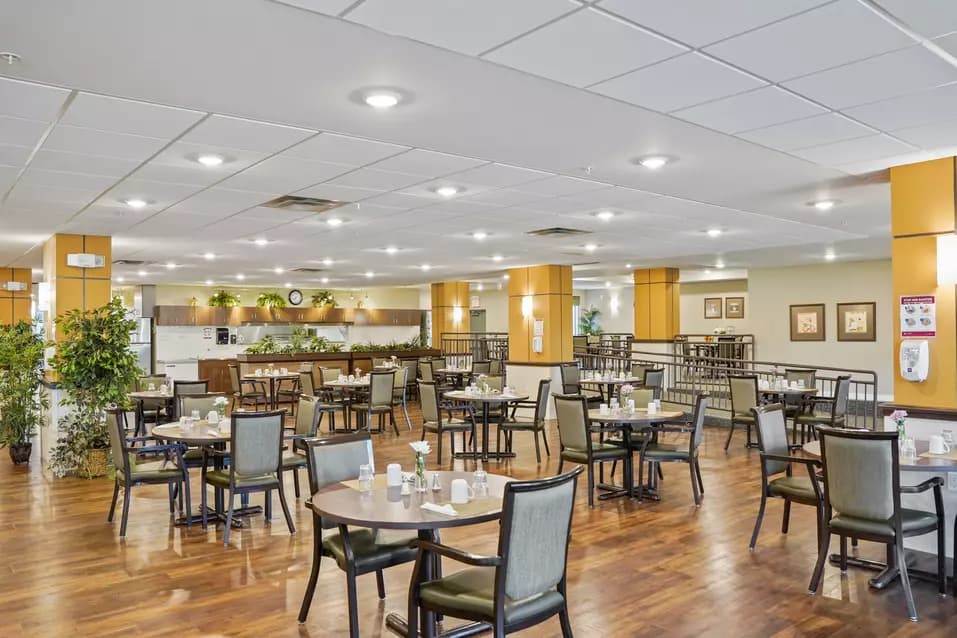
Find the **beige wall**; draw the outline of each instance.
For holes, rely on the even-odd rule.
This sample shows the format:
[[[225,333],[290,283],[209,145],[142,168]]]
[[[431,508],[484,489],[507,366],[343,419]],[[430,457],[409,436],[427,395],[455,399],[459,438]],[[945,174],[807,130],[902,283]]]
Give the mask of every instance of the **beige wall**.
[[[716,328],[723,329],[732,326],[736,334],[750,333],[752,312],[748,292],[748,280],[733,280],[680,283],[680,331],[684,334],[712,334]],[[728,319],[724,317],[724,304],[722,300],[722,319],[704,319],[704,300],[710,297],[745,297],[745,317],[741,319]]]
[[[579,290],[574,293],[580,298],[580,306],[584,310],[594,307],[600,311],[599,324],[603,332],[633,334],[635,329],[634,320],[634,285],[624,285],[597,289]]]
[[[365,308],[420,309],[420,291],[413,287],[383,287],[352,290],[329,289],[333,294],[340,307],[354,308],[359,300],[363,301]],[[189,305],[190,299],[195,296],[203,306],[210,295],[223,288],[240,296],[243,305],[255,305],[256,297],[263,292],[278,292],[285,297],[290,289],[268,287],[194,286],[160,285],[156,289],[156,304],[161,305]],[[304,297],[303,306],[309,306],[312,295],[321,289],[301,288]]]
[[[472,290],[470,295],[479,297],[479,308],[486,310],[486,332],[508,332],[508,293],[504,290],[491,290],[485,289],[482,291]]]

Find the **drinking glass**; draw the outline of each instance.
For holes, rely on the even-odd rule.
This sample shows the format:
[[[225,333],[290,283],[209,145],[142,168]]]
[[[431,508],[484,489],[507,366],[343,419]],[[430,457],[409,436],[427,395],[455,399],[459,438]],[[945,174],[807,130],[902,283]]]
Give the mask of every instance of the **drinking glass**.
[[[941,431],[941,435],[946,443],[949,445],[954,445],[954,437],[953,430],[949,428],[946,428]]]
[[[473,474],[473,482],[472,487],[476,498],[487,498],[489,495],[489,487],[487,478],[487,474],[484,470],[478,469]]]
[[[360,491],[365,492],[372,491],[373,476],[371,466],[367,464],[362,464],[359,468],[359,475],[358,479],[359,483]]]
[[[148,386],[148,391],[155,391],[156,387],[154,383],[149,383]]]
[[[916,457],[916,443],[914,437],[905,437],[901,443],[900,453],[902,457],[906,457],[911,458]]]
[[[192,410],[190,415],[191,419],[195,420],[199,420],[200,418],[200,414],[199,410]]]

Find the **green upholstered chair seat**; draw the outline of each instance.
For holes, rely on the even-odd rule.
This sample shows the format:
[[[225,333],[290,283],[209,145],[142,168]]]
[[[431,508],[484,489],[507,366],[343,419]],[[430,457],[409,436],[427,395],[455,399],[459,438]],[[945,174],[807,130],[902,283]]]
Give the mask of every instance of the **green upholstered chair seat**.
[[[473,427],[471,421],[455,418],[442,420],[442,430],[446,431],[469,430]],[[424,421],[423,424],[424,429],[429,432],[438,432],[438,426],[435,421]]]
[[[840,425],[844,423],[845,419],[844,415],[837,415],[832,419],[830,414],[800,414],[795,417],[795,423],[808,424],[829,424]]]
[[[307,464],[307,457],[303,454],[293,451],[288,451],[288,450],[283,453],[282,460],[282,465],[284,469],[289,469],[299,467],[305,467]]]
[[[184,461],[201,461],[204,455],[202,448],[189,448],[182,454]]]
[[[539,431],[545,429],[545,421],[537,421],[531,418],[526,418],[518,417],[516,418],[507,420],[498,427],[503,429],[525,431]]]
[[[875,535],[893,538],[895,534],[893,526],[888,522],[878,521],[843,515],[838,515],[831,519],[829,526],[835,533],[848,535],[861,534]],[[935,529],[937,524],[937,519],[934,513],[917,510],[901,508],[901,513],[904,536],[923,534]]]
[[[751,425],[755,424],[755,420],[753,416],[749,414],[734,414],[731,419],[736,423],[751,424]]]
[[[814,490],[809,477],[805,476],[782,476],[768,482],[768,490],[771,495],[787,498],[797,502],[812,505],[816,505],[818,501],[817,495]]]
[[[278,487],[279,482],[275,474],[261,474],[263,475],[247,476],[237,475],[235,483],[236,487],[240,489],[249,488],[267,488],[271,486]],[[213,470],[206,473],[206,481],[216,487],[228,489],[230,485],[230,474],[229,470]]]
[[[134,482],[143,481],[166,481],[172,478],[177,478],[183,476],[180,469],[173,461],[159,460],[154,461],[143,461],[131,463],[131,477]],[[117,477],[121,484],[124,480],[124,476],[122,472],[117,472]]]
[[[596,460],[612,460],[625,458],[630,452],[626,449],[620,446],[606,443],[595,443],[592,448],[592,458]],[[567,448],[561,452],[563,458],[570,461],[580,463],[588,463],[588,456],[587,451]]]
[[[397,564],[414,560],[418,551],[413,545],[416,536],[395,537],[386,535],[378,538],[374,530],[365,528],[350,528],[349,537],[357,570],[361,573],[365,573]],[[323,548],[334,558],[341,569],[345,570],[347,566],[343,541],[341,534],[334,533],[322,538]],[[388,542],[376,542],[384,540]]]
[[[645,449],[644,457],[648,460],[652,461],[667,460],[687,460],[689,457],[688,445],[680,446],[675,444],[655,443],[650,443]]]
[[[447,610],[457,617],[460,612],[464,618],[494,620],[494,603],[495,569],[490,567],[477,567],[465,569],[440,579],[422,583],[420,593],[421,599],[427,606]],[[521,623],[526,620],[558,610],[563,605],[563,597],[556,591],[547,591],[519,601],[514,601],[506,597],[505,602],[504,618],[506,626]]]

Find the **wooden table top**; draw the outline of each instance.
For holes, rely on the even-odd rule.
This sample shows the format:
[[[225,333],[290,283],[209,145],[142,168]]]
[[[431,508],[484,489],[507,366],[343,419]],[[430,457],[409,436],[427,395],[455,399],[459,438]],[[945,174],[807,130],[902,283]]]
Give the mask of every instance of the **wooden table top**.
[[[146,390],[148,391],[137,391],[129,392],[127,396],[134,399],[171,399],[175,396],[170,392],[163,393],[157,390],[152,391]]]
[[[321,385],[337,388],[356,388],[360,387],[364,388],[370,386],[371,380],[367,378],[366,379],[351,381],[337,381],[339,380],[325,382]]]
[[[453,479],[465,479],[470,485],[474,477],[471,472],[439,471],[441,490],[420,492],[413,490],[411,494],[401,495],[401,487],[386,487],[376,482],[370,492],[364,493],[350,486],[352,481],[331,485],[314,494],[311,499],[312,507],[324,518],[337,523],[364,527],[398,529],[438,529],[479,523],[500,518],[505,485],[513,479],[492,473],[487,474],[490,497],[474,499],[468,504],[452,505],[459,513],[456,517],[421,509],[422,503],[450,504],[450,486]],[[431,486],[433,472],[426,472],[427,482]]]
[[[806,388],[800,388],[789,387],[780,389],[770,388],[759,389],[759,393],[764,394],[803,395],[810,395],[817,394],[818,388],[814,387]]]
[[[477,393],[461,391],[449,391],[444,393],[444,397],[457,400],[463,400],[477,402],[482,402],[495,403],[527,400],[530,396],[526,395],[497,393]]]
[[[285,374],[261,374],[263,375],[249,374],[243,375],[243,379],[248,380],[256,380],[279,379],[295,379],[299,378],[299,372],[290,372]]]
[[[634,413],[629,414],[622,410],[617,414],[612,414],[610,410],[608,414],[601,414],[599,409],[589,410],[588,415],[589,420],[598,422],[609,423],[655,423],[680,419],[685,416],[685,412],[673,410],[663,410],[659,411],[654,414],[649,414],[646,408],[636,408]]]
[[[210,426],[206,420],[197,420],[191,430],[184,430],[178,422],[157,425],[152,428],[151,435],[157,439],[166,440],[194,445],[206,445],[229,442],[231,435],[231,421],[222,419],[216,426]]]
[[[643,385],[644,380],[637,377],[633,377],[629,376],[624,378],[619,377],[606,379],[601,378],[587,379],[582,379],[578,382],[581,384],[614,384],[616,385],[631,384]]]
[[[906,457],[902,456],[899,458],[900,470],[909,471],[942,472],[942,473],[957,472],[957,455],[953,452],[949,455],[921,456],[929,452],[929,443],[925,441],[916,441],[917,457]],[[803,450],[809,455],[820,457],[820,440],[814,440],[803,445]]]

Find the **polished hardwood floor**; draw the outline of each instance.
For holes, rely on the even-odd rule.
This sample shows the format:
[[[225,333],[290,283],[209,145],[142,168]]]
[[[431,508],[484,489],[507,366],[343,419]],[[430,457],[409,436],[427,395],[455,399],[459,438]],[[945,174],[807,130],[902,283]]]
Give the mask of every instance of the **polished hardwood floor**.
[[[3,576],[0,580],[0,636],[341,636],[347,633],[344,574],[331,562],[324,562],[308,624],[301,626],[295,621],[311,562],[311,519],[301,500],[292,502],[297,534],[289,536],[277,503],[271,525],[256,517],[249,528],[233,531],[230,548],[222,546],[222,530],[173,527],[168,515],[165,486],[135,488],[127,538],[118,538],[119,522],[106,523],[112,487],[110,480],[55,479],[35,461],[28,467],[15,467],[0,458],[0,542]],[[790,534],[780,534],[781,503],[771,501],[756,552],[749,554],[748,543],[759,499],[760,472],[756,452],[744,449],[743,437],[736,434],[729,453],[723,452],[724,429],[708,429],[703,447],[702,466],[705,490],[702,507],[694,508],[686,465],[665,466],[661,502],[621,500],[598,502],[592,511],[587,507],[584,481],[579,483],[568,569],[571,618],[576,636],[697,636],[774,637],[957,636],[957,602],[951,597],[939,598],[932,583],[914,584],[921,622],[909,623],[900,586],[876,593],[866,583],[872,574],[852,569],[844,576],[828,565],[820,595],[808,596],[807,585],[815,556],[813,516],[809,508],[794,506]],[[386,571],[387,600],[378,601],[373,575],[359,577],[361,636],[392,636],[383,624],[387,612],[404,609],[411,565]],[[558,440],[553,424],[549,435],[553,456],[536,465],[530,434],[516,433],[516,460],[488,463],[487,470],[526,479],[556,473]],[[375,436],[376,463],[381,470],[389,461],[411,466],[410,440],[418,437],[418,415],[413,411],[414,435],[403,426],[399,438],[389,433]],[[495,523],[444,532],[443,541],[480,553],[494,551],[498,537]],[[556,618],[520,634],[524,636],[559,636]],[[862,544],[861,555],[879,560],[883,549]],[[456,461],[456,467],[472,470],[472,462]],[[193,480],[194,503],[199,501],[198,480]]]

